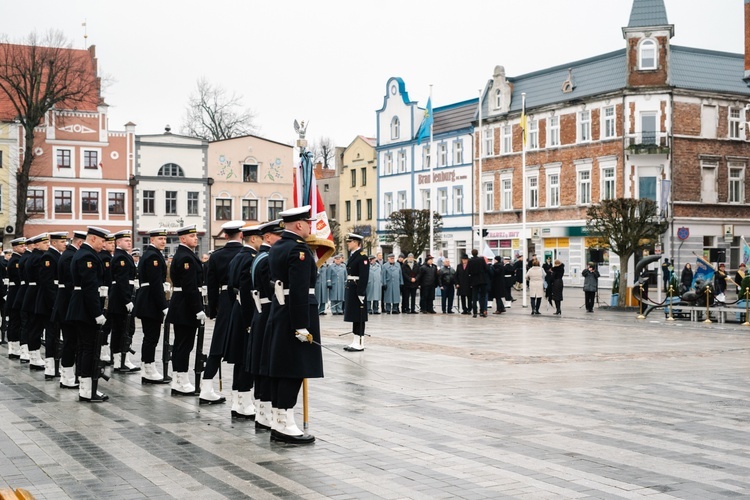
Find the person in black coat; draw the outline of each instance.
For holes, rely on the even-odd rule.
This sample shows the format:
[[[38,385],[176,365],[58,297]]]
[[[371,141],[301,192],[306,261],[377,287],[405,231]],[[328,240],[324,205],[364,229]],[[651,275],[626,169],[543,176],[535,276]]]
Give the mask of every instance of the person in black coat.
[[[45,380],[51,380],[59,375],[59,369],[54,361],[59,358],[58,348],[60,332],[58,322],[53,314],[58,288],[58,266],[61,255],[66,246],[67,232],[49,233],[49,247],[41,259],[37,284],[38,289],[35,310],[38,322],[44,326],[45,332]]]
[[[28,288],[28,269],[26,265],[27,261],[31,258],[34,249],[36,245],[32,238],[28,238],[26,242],[25,250],[18,263],[19,265],[20,285],[15,299],[12,305],[13,308],[18,310],[20,317],[20,343],[21,347],[20,360],[21,363],[29,363],[30,358],[28,342],[29,343],[28,327],[30,320],[27,312],[23,311],[23,304],[25,295]]]
[[[132,249],[132,235],[130,230],[123,230],[114,234],[116,248],[110,265],[111,281],[108,293],[109,297],[108,313],[112,334],[113,371],[123,373],[136,373],[142,369],[135,365],[130,358],[131,337],[128,331],[129,321],[129,314],[134,310],[133,297],[133,292],[136,269],[135,263],[130,253]]]
[[[505,271],[502,257],[498,255],[494,258],[495,262],[492,265],[492,279],[491,284],[492,296],[494,297],[496,305],[496,311],[492,314],[501,314],[506,312],[504,301],[506,292],[505,281]]]
[[[314,436],[302,432],[297,426],[294,419],[294,410],[303,379],[323,377],[323,365],[319,318],[314,290],[317,277],[317,270],[313,253],[305,241],[309,235],[313,221],[310,217],[310,205],[281,212],[284,228],[281,238],[270,249],[268,258],[271,280],[275,284],[269,319],[265,335],[269,337],[269,375],[271,379],[272,421],[271,440],[295,444],[309,444],[315,440]],[[365,296],[366,283],[357,298]]]
[[[99,360],[95,355],[100,329],[106,322],[100,299],[104,267],[99,255],[108,234],[107,230],[89,225],[86,240],[74,254],[71,263],[71,272],[74,286],[67,313],[66,320],[74,323],[78,333],[77,367],[80,375],[79,382],[79,401],[90,402],[106,401],[108,396],[98,391],[93,390],[93,376],[98,376]]]
[[[174,326],[174,343],[172,359],[173,378],[171,383],[172,395],[194,395],[195,388],[187,376],[190,354],[192,352],[198,327],[205,323],[206,317],[204,310],[201,289],[203,282],[203,265],[194,250],[198,245],[197,231],[195,225],[188,225],[177,230],[180,243],[172,260],[169,273],[172,281],[173,293],[165,320]],[[198,346],[198,352],[202,353],[202,346]]]
[[[681,273],[681,278],[680,282],[682,287],[681,294],[691,289],[694,275],[692,268],[690,263],[686,263]]]
[[[36,315],[36,305],[39,288],[38,284],[41,258],[49,247],[49,239],[47,234],[43,233],[27,240],[27,243],[32,243],[35,247],[23,266],[23,272],[26,288],[21,305],[21,313],[26,315],[27,319],[26,327],[30,364],[30,370],[44,370],[45,366],[44,361],[41,356],[41,350],[42,336],[45,325],[44,320]]]
[[[402,309],[403,313],[417,314],[416,307],[416,293],[419,286],[418,277],[419,269],[419,265],[414,259],[414,254],[410,252],[402,265],[403,284]]]
[[[564,268],[564,264],[557,260],[555,260],[551,270],[552,276],[552,283],[550,287],[551,291],[551,298],[554,302],[556,307],[556,312],[553,314],[561,315],[561,303],[563,300],[563,290],[564,286],[563,279],[565,273]]]
[[[437,268],[434,264],[432,255],[427,255],[425,262],[419,269],[417,276],[417,281],[420,287],[420,311],[424,314],[435,314],[434,306],[435,292],[435,288],[439,286],[437,272]]]
[[[87,236],[86,231],[74,231],[70,244],[67,245],[58,262],[58,289],[52,314],[53,318],[59,325],[62,332],[63,341],[60,362],[60,387],[64,389],[78,389],[79,385],[76,379],[76,370],[75,366],[78,341],[78,332],[75,323],[67,320],[67,313],[74,286],[71,268],[71,263],[73,256],[83,243]]]
[[[108,288],[110,287],[112,279],[111,268],[111,261],[115,250],[114,233],[107,235],[102,250],[98,253],[102,262],[104,271],[100,285],[100,299],[102,308],[104,309],[105,302],[108,296]],[[101,360],[110,366],[112,363],[112,359],[110,347],[108,343],[109,335],[111,331],[111,323],[108,319],[103,328],[103,346],[101,350]],[[108,310],[104,314],[108,317],[110,312]]]
[[[5,299],[8,293],[9,280],[7,272],[8,262],[12,254],[12,248],[6,248],[3,252],[2,256],[0,256],[0,276],[3,280],[0,284],[0,313],[2,313],[2,317],[0,324],[0,328],[2,332],[2,336],[0,339],[0,345],[3,345],[7,343],[7,317],[3,312],[5,309]]]
[[[477,249],[472,249],[472,257],[469,261],[467,269],[472,292],[472,296],[471,300],[473,317],[477,318],[477,302],[479,302],[479,313],[481,317],[487,317],[487,294],[486,290],[488,283],[486,269],[487,265],[484,257],[479,257]]]
[[[471,314],[470,310],[471,302],[471,288],[467,268],[469,260],[469,256],[465,254],[461,256],[461,261],[456,270],[456,286],[461,302],[461,314]]]
[[[20,310],[14,307],[15,301],[20,288],[21,279],[20,270],[20,260],[25,251],[25,238],[22,237],[11,240],[12,254],[8,262],[7,270],[8,282],[8,290],[3,313],[7,319],[8,347],[8,355],[9,359],[19,359],[22,353],[20,333],[21,323]]]
[[[368,319],[366,300],[366,291],[369,278],[369,258],[362,248],[363,236],[349,232],[346,241],[350,255],[346,265],[347,275],[345,288],[344,321],[352,323],[353,340],[351,344],[343,349],[350,352],[356,352],[364,350],[364,344],[365,326]]]
[[[516,300],[512,296],[512,290],[515,282],[516,270],[511,260],[507,255],[504,259],[504,273],[505,299],[508,304],[508,308],[512,302]]]

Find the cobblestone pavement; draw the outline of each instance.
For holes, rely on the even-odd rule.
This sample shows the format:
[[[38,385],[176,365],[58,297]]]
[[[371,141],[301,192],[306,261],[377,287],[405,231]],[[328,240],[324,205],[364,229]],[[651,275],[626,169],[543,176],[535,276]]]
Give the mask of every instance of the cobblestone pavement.
[[[199,406],[196,398],[171,398],[168,387],[141,386],[139,375],[115,375],[101,387],[112,397],[108,403],[88,405],[77,402],[77,392],[58,389],[58,382],[45,382],[43,375],[6,358],[6,347],[0,348],[0,486],[26,487],[38,498],[337,498],[686,498],[703,499],[750,496],[750,329],[736,324],[666,323],[659,314],[639,323],[633,313],[598,309],[593,315],[582,312],[582,294],[567,293],[561,318],[542,308],[542,316],[533,316],[517,302],[505,315],[476,318],[459,314],[371,316],[364,353],[345,353],[342,348],[352,340],[340,316],[322,316],[323,340],[334,352],[324,351],[326,378],[310,381],[310,431],[318,437],[314,446],[298,447],[270,443],[268,432],[256,432],[252,423],[231,422],[229,405]],[[232,381],[224,379],[224,393],[228,393]]]

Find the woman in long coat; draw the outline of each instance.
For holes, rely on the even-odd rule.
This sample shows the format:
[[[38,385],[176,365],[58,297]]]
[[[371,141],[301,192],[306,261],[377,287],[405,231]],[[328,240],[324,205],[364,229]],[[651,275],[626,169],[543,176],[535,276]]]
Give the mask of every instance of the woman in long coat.
[[[544,288],[545,274],[541,267],[537,259],[533,259],[530,269],[527,271],[526,278],[529,284],[529,292],[531,299],[532,315],[539,315],[540,311],[539,310],[542,298],[544,295]]]
[[[691,289],[692,288],[693,274],[690,263],[687,263],[683,269],[681,275],[681,284],[684,288],[683,293]]]
[[[551,270],[553,279],[552,283],[550,287],[551,288],[550,297],[554,301],[556,308],[556,312],[553,314],[561,315],[561,303],[563,300],[563,291],[564,285],[563,281],[564,271],[564,264],[557,260],[555,260]]]

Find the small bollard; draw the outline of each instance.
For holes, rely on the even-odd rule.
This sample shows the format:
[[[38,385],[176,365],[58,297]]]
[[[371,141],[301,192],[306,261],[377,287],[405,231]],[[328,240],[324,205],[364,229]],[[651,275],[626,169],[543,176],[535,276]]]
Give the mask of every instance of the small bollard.
[[[670,284],[668,292],[669,294],[669,316],[666,321],[675,321],[674,317],[673,316],[673,300],[672,302],[674,288],[673,290],[673,285]]]
[[[750,319],[749,315],[750,311],[750,303],[749,299],[750,291],[750,287],[745,288],[745,321],[746,322],[742,323],[742,326],[750,326]]]
[[[703,322],[708,324],[712,323],[710,316],[709,309],[710,305],[711,289],[710,285],[707,285],[705,289],[706,301],[706,318]]]
[[[640,297],[639,300],[639,314],[636,319],[645,319],[645,317],[643,314],[643,283],[639,282]]]

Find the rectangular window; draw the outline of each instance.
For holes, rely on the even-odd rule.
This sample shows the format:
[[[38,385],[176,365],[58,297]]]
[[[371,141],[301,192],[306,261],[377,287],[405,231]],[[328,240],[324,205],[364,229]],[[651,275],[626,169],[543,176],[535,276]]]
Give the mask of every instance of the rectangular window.
[[[582,170],[578,172],[578,205],[587,205],[591,203],[591,170]]]
[[[3,163],[4,158],[3,155],[3,151],[0,150],[0,168],[3,168],[4,164]]]
[[[656,144],[657,142],[656,138],[657,128],[657,117],[655,113],[643,113],[641,116],[641,144]]]
[[[429,144],[423,147],[423,152],[422,150],[423,158],[423,169],[430,169],[431,167],[431,156],[430,154],[431,148]]]
[[[177,191],[165,191],[165,215],[177,215]]]
[[[742,108],[730,107],[729,110],[729,125],[728,123],[729,137],[731,139],[743,139],[742,134],[743,129],[742,124]]]
[[[464,211],[463,206],[463,186],[453,186],[453,203],[454,201],[453,210],[453,214],[463,214]]]
[[[346,221],[351,221],[351,201],[347,200],[348,201],[345,201]]]
[[[383,214],[386,218],[389,217],[392,212],[393,214],[393,202],[392,193],[386,193],[384,196],[384,214]]]
[[[284,209],[284,200],[268,200],[268,220],[271,221],[280,218],[280,214]]]
[[[108,213],[111,215],[125,215],[125,192],[109,192],[108,195]]]
[[[372,220],[373,216],[373,208],[372,199],[368,199],[366,200],[367,218],[368,220]]]
[[[258,182],[258,164],[243,164],[243,181],[246,182],[254,182],[252,183]]]
[[[730,163],[728,175],[729,184],[728,197],[728,202],[733,203],[744,203],[744,173],[745,169],[744,166],[736,166]]]
[[[448,214],[448,201],[447,188],[438,189],[438,212],[442,215]]]
[[[98,155],[98,151],[83,150],[83,154],[84,164],[84,168],[89,169],[97,169],[99,165]]]
[[[638,176],[638,197],[653,200],[655,203],[657,200],[657,193],[656,189],[657,183],[656,176]]]
[[[242,199],[242,219],[246,221],[258,221],[258,199]]]
[[[393,173],[393,157],[391,153],[389,153],[385,155],[385,175],[389,175]]]
[[[45,209],[45,190],[41,189],[27,189],[26,212],[29,213],[44,213]]]
[[[512,187],[512,178],[506,178],[501,180],[502,192],[502,210],[513,210]]]
[[[142,209],[144,214],[151,214],[151,215],[155,214],[155,191],[151,190],[143,190],[143,207]]]
[[[406,154],[403,150],[399,152],[398,160],[398,164],[399,172],[402,173],[406,172]]]
[[[366,186],[367,184],[367,167],[362,167],[361,170],[361,184],[362,186]]]
[[[456,141],[454,144],[454,164],[457,165],[463,164],[463,145],[462,141]]]
[[[72,191],[68,190],[64,190],[62,191],[55,191],[54,196],[54,212],[57,214],[72,214]]]
[[[231,220],[232,212],[232,199],[215,199],[215,210],[216,220]]]
[[[604,200],[617,198],[616,197],[615,168],[613,167],[602,168],[602,178],[601,199]]]
[[[528,140],[527,144],[529,149],[539,149],[539,124],[538,120],[528,120]]]
[[[65,149],[58,149],[56,154],[57,160],[57,168],[71,168],[71,150]]]
[[[431,209],[430,198],[430,189],[422,189],[421,192],[422,205],[422,209],[430,210]]]
[[[590,110],[585,110],[578,113],[578,142],[587,142],[591,141],[591,114]]]
[[[361,200],[356,200],[356,220],[358,221],[362,220],[362,205]]]
[[[547,207],[560,207],[560,177],[558,173],[554,173],[548,175],[548,189],[549,191]]]
[[[356,187],[356,169],[352,168],[350,171],[351,181],[351,187]]]
[[[329,215],[330,219],[336,219],[336,213],[337,205],[335,204],[330,204],[329,207]]]
[[[560,122],[558,116],[554,116],[549,118],[548,147],[555,147],[560,145]]]
[[[82,213],[98,213],[99,203],[99,192],[95,191],[82,191],[81,198],[81,207]]]
[[[502,132],[502,150],[503,154],[508,154],[512,152],[512,125],[504,125],[501,130]]]
[[[439,150],[438,167],[443,167],[447,165],[447,144],[443,143],[442,143],[438,146]]]
[[[401,210],[406,209],[406,192],[401,190],[398,194],[398,209]]]
[[[538,176],[530,176],[527,178],[528,188],[528,193],[527,198],[528,204],[528,208],[539,208],[539,201],[538,180]]]
[[[483,142],[484,156],[490,156],[494,155],[494,129],[488,128],[484,130],[484,140]]]
[[[199,211],[199,192],[187,192],[187,215],[198,215]]]
[[[482,185],[483,207],[482,207],[484,211],[495,211],[494,200],[494,184],[491,180],[489,181],[484,181]]]
[[[602,134],[603,132],[603,139],[612,138],[616,136],[615,108],[614,106],[604,107],[602,114],[603,118]]]

